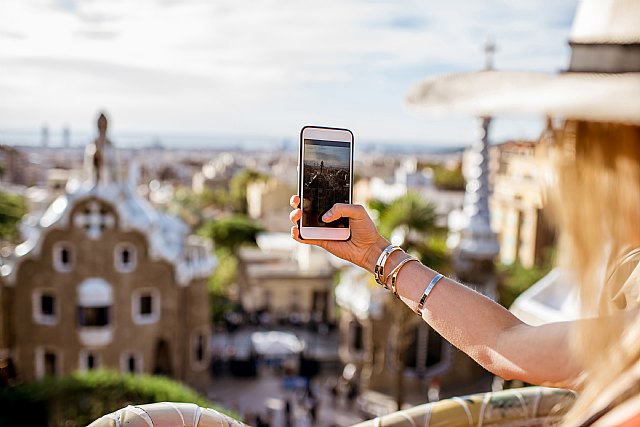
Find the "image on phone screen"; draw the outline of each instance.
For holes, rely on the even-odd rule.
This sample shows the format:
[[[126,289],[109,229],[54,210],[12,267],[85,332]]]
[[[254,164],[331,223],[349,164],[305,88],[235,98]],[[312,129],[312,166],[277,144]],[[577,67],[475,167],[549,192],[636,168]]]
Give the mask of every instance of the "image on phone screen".
[[[349,144],[344,142],[304,139],[303,190],[303,206],[302,227],[318,227],[349,228],[348,218],[341,218],[335,221],[328,223],[323,222],[321,218],[335,203],[350,203],[350,165],[351,165]]]

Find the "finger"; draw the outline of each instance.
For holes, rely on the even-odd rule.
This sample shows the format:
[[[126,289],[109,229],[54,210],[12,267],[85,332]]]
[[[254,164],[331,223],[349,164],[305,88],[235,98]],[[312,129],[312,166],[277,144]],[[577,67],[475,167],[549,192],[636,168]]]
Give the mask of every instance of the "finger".
[[[294,209],[290,214],[290,221],[295,224],[296,224],[298,220],[302,217],[302,210],[300,209]]]
[[[297,208],[300,202],[300,199],[298,195],[292,195],[290,199],[290,204],[293,209]]]
[[[297,226],[293,226],[291,229],[291,235],[294,240],[300,243],[323,247],[326,242],[325,240],[307,239],[301,239],[300,237],[299,230]]]
[[[326,249],[326,246],[328,241],[326,240],[314,239],[303,239],[300,237],[299,230],[297,226],[293,226],[291,229],[291,235],[293,239],[300,243],[316,246]]]
[[[325,222],[331,222],[344,217],[356,220],[367,218],[367,213],[363,206],[357,205],[337,203],[328,211],[323,215],[322,220]]]

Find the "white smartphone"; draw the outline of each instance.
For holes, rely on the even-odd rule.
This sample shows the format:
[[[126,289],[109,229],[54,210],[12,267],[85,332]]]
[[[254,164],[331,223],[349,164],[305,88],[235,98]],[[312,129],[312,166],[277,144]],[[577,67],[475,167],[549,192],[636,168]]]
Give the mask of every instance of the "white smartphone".
[[[301,239],[346,240],[350,239],[350,227],[348,218],[341,218],[335,221],[325,223],[321,217],[336,203],[343,203],[350,204],[352,200],[353,160],[353,149],[354,137],[350,130],[344,129],[310,126],[306,126],[301,129],[300,139],[298,191],[301,201],[302,217],[298,224]]]

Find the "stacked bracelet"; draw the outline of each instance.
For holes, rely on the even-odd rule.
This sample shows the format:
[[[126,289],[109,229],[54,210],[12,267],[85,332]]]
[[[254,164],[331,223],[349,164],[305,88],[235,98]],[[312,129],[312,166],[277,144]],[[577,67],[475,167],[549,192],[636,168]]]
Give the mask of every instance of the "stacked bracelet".
[[[382,286],[386,287],[384,276],[384,267],[388,258],[392,253],[401,249],[399,246],[389,245],[383,250],[378,259],[376,265],[374,269],[374,277],[377,283]]]
[[[409,256],[400,262],[392,271],[387,278],[385,282],[386,284],[391,278],[391,285],[390,287],[394,295],[399,298],[397,290],[397,277],[399,273],[403,266],[410,262],[419,260],[413,256]]]
[[[444,276],[441,274],[437,274],[430,282],[424,291],[419,301],[416,311],[417,314],[422,317],[422,312],[426,300],[436,285]]]

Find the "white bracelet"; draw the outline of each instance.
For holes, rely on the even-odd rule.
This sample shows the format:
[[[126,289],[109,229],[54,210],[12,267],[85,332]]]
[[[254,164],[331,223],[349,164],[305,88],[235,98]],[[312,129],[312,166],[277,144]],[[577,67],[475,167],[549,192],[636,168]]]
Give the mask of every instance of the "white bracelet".
[[[444,277],[442,274],[437,274],[430,282],[424,291],[419,301],[418,308],[417,306],[416,313],[422,317],[422,310],[424,306],[426,300],[440,279]]]

